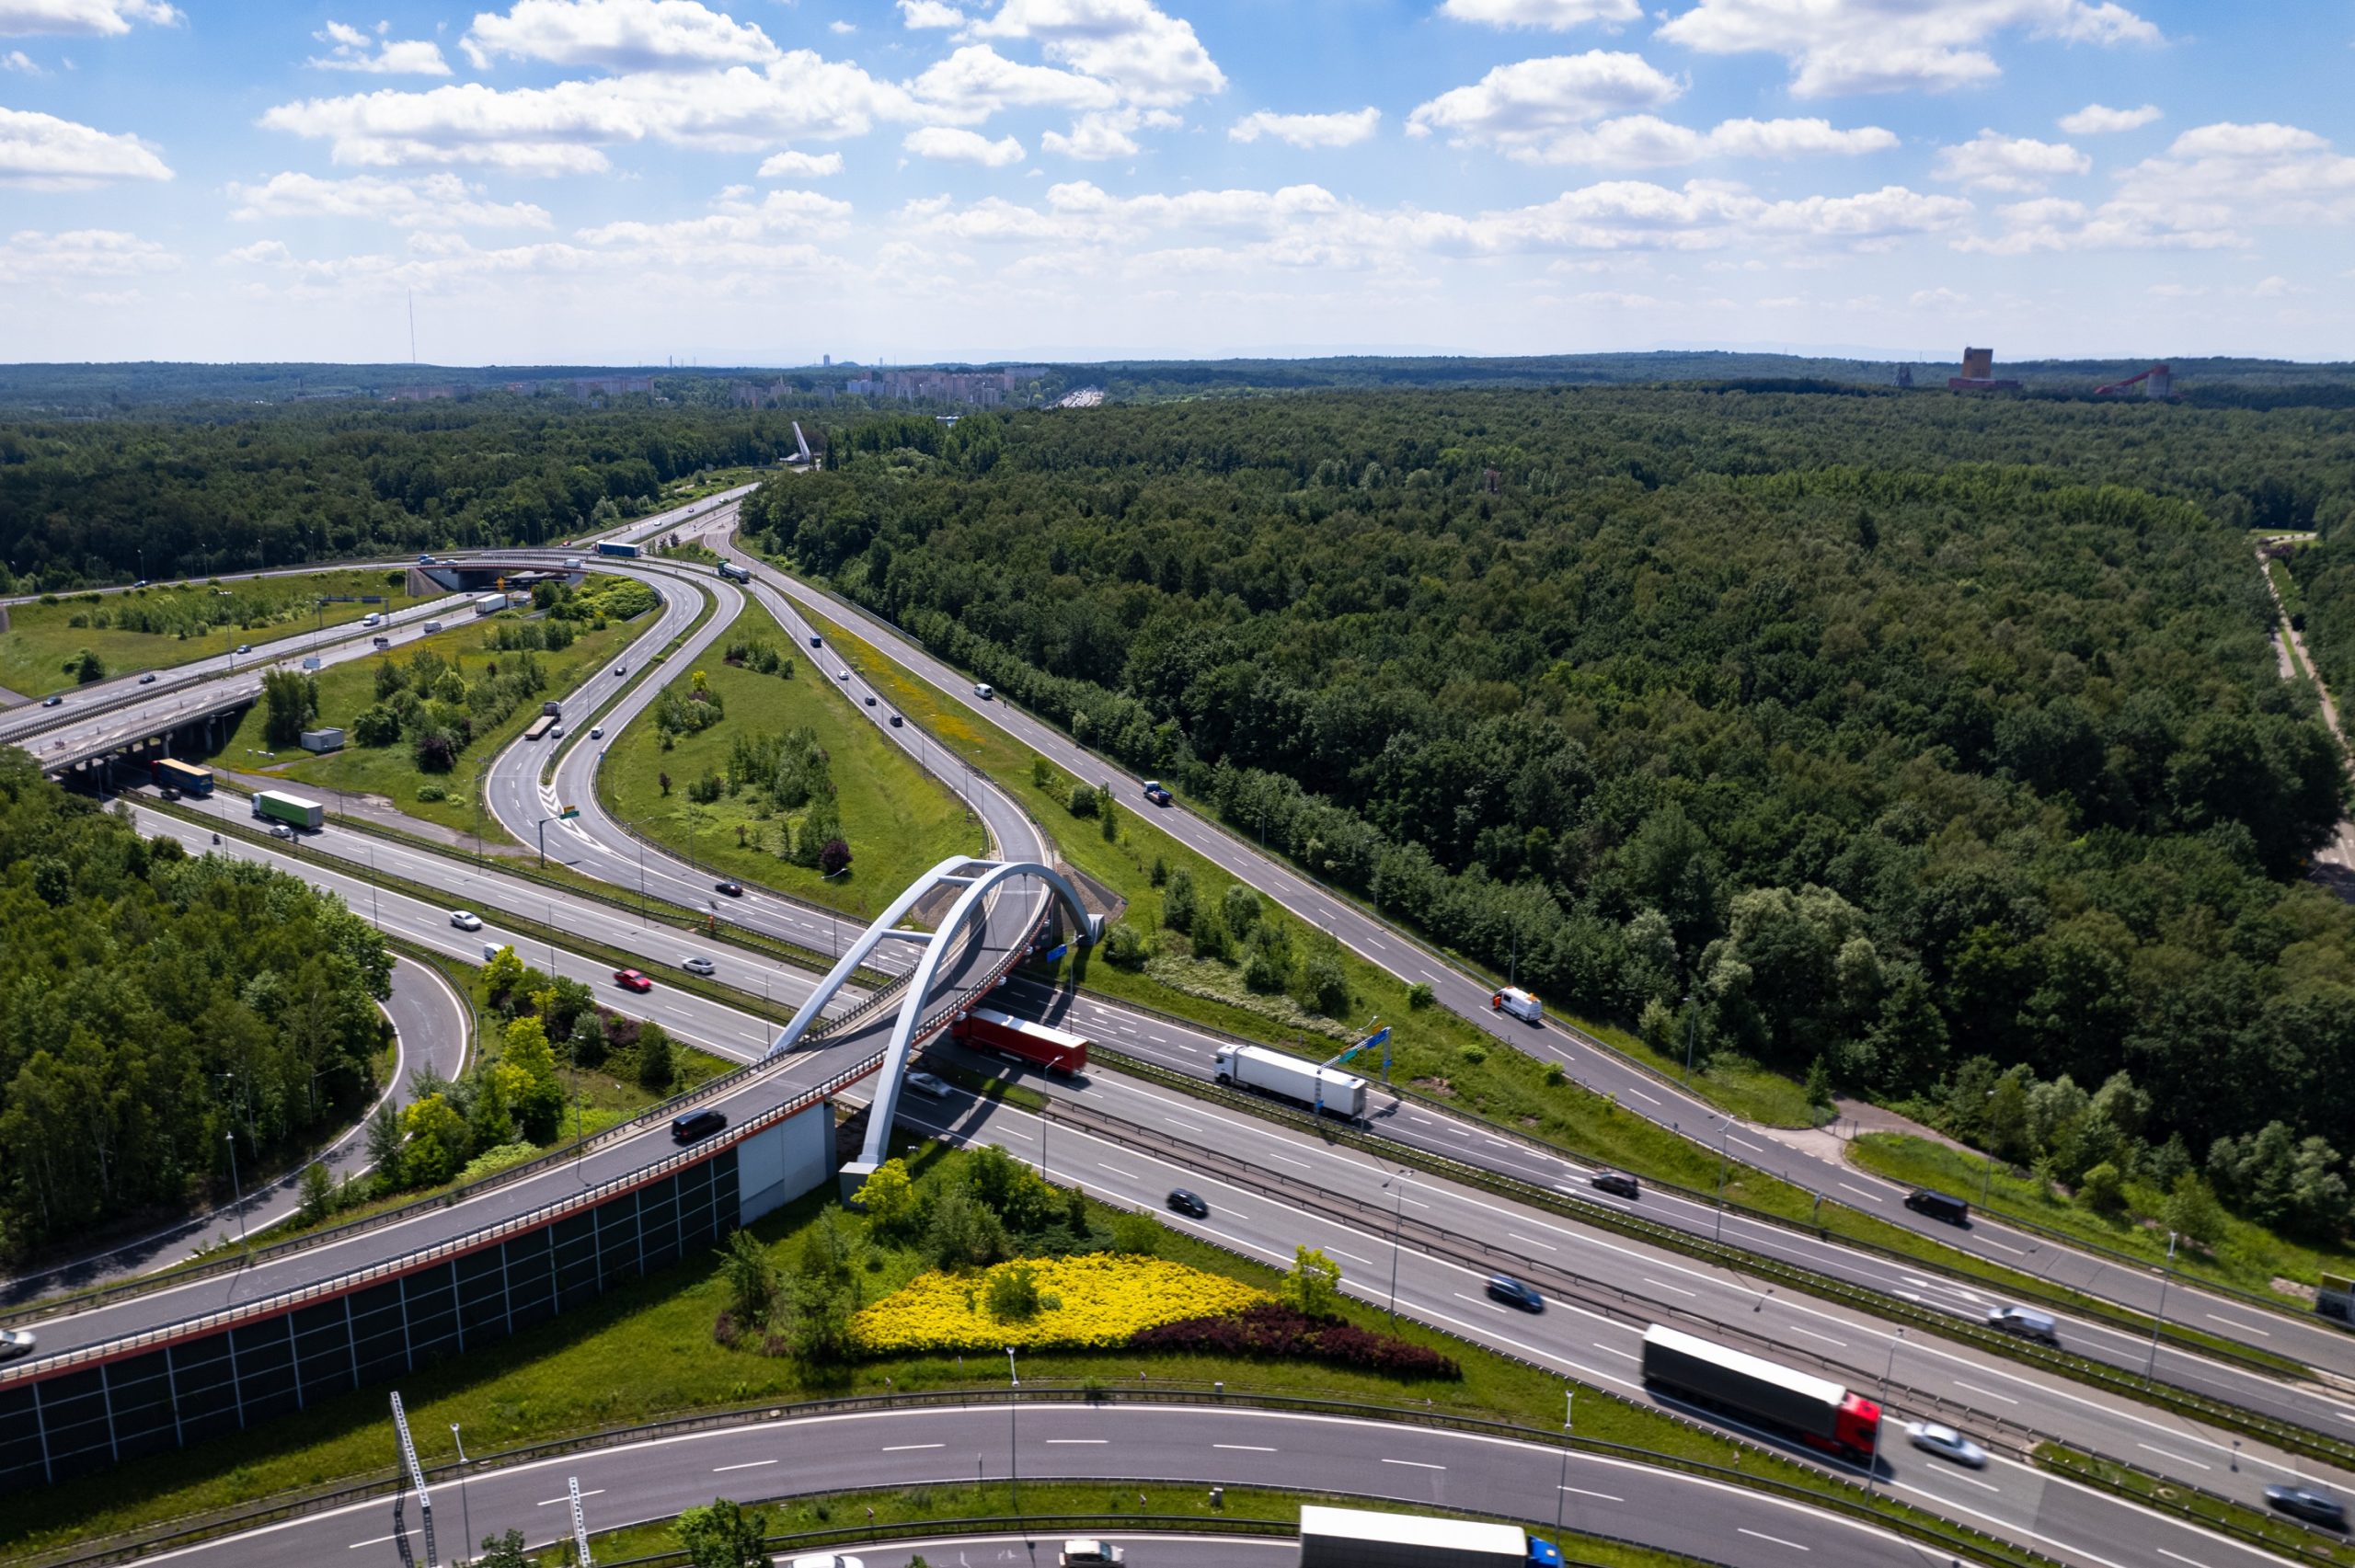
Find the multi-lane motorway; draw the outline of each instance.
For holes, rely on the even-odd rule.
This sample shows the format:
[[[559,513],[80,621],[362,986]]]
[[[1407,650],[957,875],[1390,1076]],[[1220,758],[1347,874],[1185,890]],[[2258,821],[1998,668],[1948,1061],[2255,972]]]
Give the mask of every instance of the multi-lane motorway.
[[[903,1121],[932,1115],[940,1131],[1002,1141],[1104,1196],[1147,1207],[1180,1179],[1213,1198],[1209,1236],[1250,1254],[1287,1259],[1293,1242],[1313,1239],[1344,1260],[1359,1295],[1387,1300],[1384,1265],[1397,1269],[1400,1310],[1636,1398],[1628,1336],[1648,1317],[1677,1317],[1759,1336],[1865,1387],[1892,1366],[1894,1405],[2062,1436],[2218,1490],[2242,1490],[2299,1469],[2282,1456],[2070,1384],[1931,1335],[1900,1342],[1879,1321],[1763,1292],[1732,1275],[1542,1212],[1479,1196],[1167,1091],[1103,1074],[1074,1091],[1078,1112],[1143,1131],[1132,1139],[961,1099],[941,1107],[902,1105]],[[603,987],[607,966],[493,929],[477,935],[452,931],[445,909],[372,888],[322,857],[449,889],[449,904],[510,911],[643,956],[655,971],[689,951],[718,952],[724,980],[785,1003],[809,995],[810,977],[570,897],[387,841],[332,830],[295,853],[232,840],[223,849],[290,864],[410,940],[477,959],[483,944],[513,941],[537,963]],[[1970,1478],[1930,1460],[1891,1454],[1886,1476],[1932,1507],[2092,1563],[2176,1560],[2220,1568],[2244,1549],[2014,1465]],[[527,842],[557,802],[584,808],[578,820],[551,824],[549,850],[625,892],[645,868],[649,892],[697,910],[710,903],[708,877],[627,838],[594,807],[593,771],[600,750],[579,727],[627,678],[605,670],[566,703],[576,734],[548,789],[539,784],[546,752],[518,744],[492,763],[492,807]],[[1732,1216],[1728,1239],[1967,1315],[1985,1304],[1984,1293]],[[1582,1189],[1580,1166],[1415,1105],[1393,1105],[1375,1124],[1385,1135],[1553,1185]],[[1520,1272],[1591,1300],[1533,1318],[1504,1315],[1480,1294],[1476,1270],[1405,1237],[1394,1254],[1383,1219],[1480,1238]],[[1023,1011],[1067,1010],[1095,1036],[1185,1072],[1203,1073],[1210,1039],[1151,1017],[1017,984],[1005,993]],[[530,1207],[517,1187],[410,1222],[418,1229],[292,1255],[276,1281],[312,1277]],[[750,1060],[765,1049],[770,1031],[746,1013],[665,987],[627,1005],[718,1053]],[[215,1305],[213,1280],[75,1314],[43,1327],[43,1351],[96,1343]],[[2285,1400],[2294,1420],[2355,1434],[2355,1406],[2168,1350],[2162,1374],[2176,1380],[2227,1377],[2242,1403]],[[665,582],[666,607],[631,649],[630,669],[692,622],[702,592],[718,605],[688,651],[717,639],[744,590],[644,564],[635,568]],[[741,1092],[767,1104],[880,1044],[873,1023],[780,1066]],[[833,921],[791,901],[752,896],[729,907],[731,921],[823,949]],[[966,784],[1002,853],[1027,857],[1047,853],[1035,826],[993,788]],[[1234,1179],[1234,1158],[1378,1214],[1371,1221],[1286,1197],[1278,1183]],[[646,1161],[652,1147],[643,1135],[594,1147],[575,1180],[592,1182]],[[1654,1193],[1642,1201],[1648,1217],[1698,1228],[1715,1219],[1705,1206]],[[995,921],[964,956],[969,976],[1001,956],[1009,926]],[[752,589],[806,647],[806,634],[766,572]],[[142,812],[143,827],[207,849],[203,828]],[[612,735],[653,697],[649,681],[603,721]],[[244,1301],[277,1286],[250,1270],[230,1291]],[[2076,1347],[2100,1354],[2097,1325],[2070,1324]],[[883,733],[922,757],[928,743],[913,727]],[[1831,1531],[1815,1518],[1805,1539],[1821,1552]],[[1189,1475],[1189,1471],[1116,1468],[1088,1473]],[[1187,1158],[1188,1140],[1223,1158]],[[1489,1023],[1483,988],[1474,1015]]]

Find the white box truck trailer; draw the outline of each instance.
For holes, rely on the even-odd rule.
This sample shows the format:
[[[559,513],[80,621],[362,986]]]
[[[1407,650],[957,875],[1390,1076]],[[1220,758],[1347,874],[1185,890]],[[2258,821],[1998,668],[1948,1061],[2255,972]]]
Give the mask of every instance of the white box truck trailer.
[[[1362,1078],[1263,1047],[1246,1045],[1223,1047],[1214,1054],[1216,1081],[1258,1091],[1314,1109],[1320,1100],[1327,1113],[1354,1119],[1365,1115],[1367,1086]]]
[[[1531,1536],[1516,1526],[1307,1505],[1301,1507],[1300,1568],[1554,1568],[1563,1561],[1553,1543]]]

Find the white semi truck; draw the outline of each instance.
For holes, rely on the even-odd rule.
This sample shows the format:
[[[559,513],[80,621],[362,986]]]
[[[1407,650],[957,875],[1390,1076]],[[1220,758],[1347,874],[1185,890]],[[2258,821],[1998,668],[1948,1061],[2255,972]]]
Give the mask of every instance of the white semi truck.
[[[1241,1045],[1221,1047],[1214,1055],[1216,1082],[1251,1089],[1314,1109],[1320,1102],[1326,1112],[1354,1120],[1364,1116],[1368,1084],[1362,1078],[1263,1047]]]
[[[1515,1526],[1306,1505],[1301,1510],[1299,1568],[1555,1568],[1564,1561],[1556,1546]]]

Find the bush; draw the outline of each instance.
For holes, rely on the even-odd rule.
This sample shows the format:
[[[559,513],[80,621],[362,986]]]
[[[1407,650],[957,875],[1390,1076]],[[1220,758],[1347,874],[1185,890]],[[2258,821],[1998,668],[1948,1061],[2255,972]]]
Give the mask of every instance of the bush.
[[[1075,818],[1089,818],[1097,815],[1099,802],[1097,793],[1093,787],[1083,784],[1074,784],[1070,790],[1066,801],[1067,811]]]
[[[1461,1379],[1461,1368],[1453,1358],[1428,1347],[1327,1317],[1309,1316],[1288,1305],[1268,1303],[1250,1307],[1237,1313],[1184,1320],[1139,1332],[1130,1340],[1131,1348],[1236,1357],[1304,1360],[1402,1378]]]
[[[2123,1200],[2123,1179],[2117,1166],[2104,1160],[2085,1172],[2079,1182],[2077,1196],[2087,1207],[2102,1213],[2112,1213],[2119,1209]]]
[[[1409,986],[1407,996],[1407,1005],[1411,1011],[1420,1011],[1435,1005],[1435,993],[1428,983],[1417,982]]]
[[[431,803],[445,801],[448,796],[448,792],[442,784],[434,783],[427,783],[419,785],[416,792],[417,798],[421,802]]]
[[[649,1021],[639,1024],[636,1041],[638,1052],[638,1081],[641,1086],[653,1093],[663,1093],[670,1090],[675,1078],[675,1069],[671,1043],[665,1030],[657,1023]]]
[[[1105,960],[1115,967],[1127,970],[1136,970],[1143,967],[1148,955],[1144,939],[1135,929],[1124,921],[1113,924],[1104,938],[1103,950]]]

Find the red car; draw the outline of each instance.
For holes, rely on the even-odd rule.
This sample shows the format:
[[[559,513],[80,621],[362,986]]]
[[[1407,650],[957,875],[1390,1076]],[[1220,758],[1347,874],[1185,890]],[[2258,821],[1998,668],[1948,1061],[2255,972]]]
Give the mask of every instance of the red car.
[[[616,970],[613,976],[614,981],[622,988],[642,993],[651,990],[653,983],[650,979],[636,968]]]

